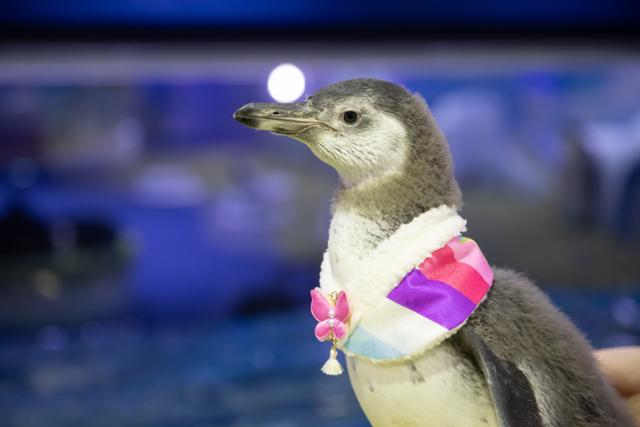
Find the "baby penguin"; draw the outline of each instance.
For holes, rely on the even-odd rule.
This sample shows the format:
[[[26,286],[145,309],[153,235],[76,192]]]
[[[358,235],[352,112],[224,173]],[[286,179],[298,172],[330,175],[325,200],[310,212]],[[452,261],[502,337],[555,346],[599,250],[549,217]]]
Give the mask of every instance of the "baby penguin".
[[[323,258],[319,288],[312,290],[312,314],[319,321],[315,337],[334,343],[324,372],[337,375],[342,371],[335,357],[338,348],[346,354],[348,373],[358,401],[373,426],[476,426],[527,427],[634,426],[632,418],[598,369],[587,341],[529,280],[513,271],[490,267],[476,242],[463,236],[466,222],[457,214],[462,201],[447,143],[422,98],[393,83],[371,79],[355,79],[329,85],[298,104],[250,103],[237,110],[233,117],[246,126],[284,135],[304,143],[320,159],[338,171],[341,184],[335,195],[327,250]]]

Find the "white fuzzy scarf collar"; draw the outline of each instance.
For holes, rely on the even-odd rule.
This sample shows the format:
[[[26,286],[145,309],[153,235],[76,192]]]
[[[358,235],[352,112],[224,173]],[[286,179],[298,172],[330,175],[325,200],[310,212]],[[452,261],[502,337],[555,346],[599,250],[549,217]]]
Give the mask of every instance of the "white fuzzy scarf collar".
[[[326,293],[344,291],[348,294],[352,309],[351,328],[355,328],[364,315],[380,303],[407,273],[432,253],[445,245],[451,238],[460,234],[466,230],[466,221],[458,215],[455,208],[443,205],[426,211],[408,223],[403,225],[358,263],[354,273],[347,282],[339,283],[332,273],[328,250],[324,253],[320,275],[320,288]]]

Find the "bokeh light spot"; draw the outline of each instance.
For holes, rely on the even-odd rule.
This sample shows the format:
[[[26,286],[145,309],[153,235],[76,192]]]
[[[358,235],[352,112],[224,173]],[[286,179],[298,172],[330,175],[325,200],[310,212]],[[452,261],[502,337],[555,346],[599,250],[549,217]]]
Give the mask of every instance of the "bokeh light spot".
[[[303,95],[305,88],[305,78],[303,73],[299,68],[292,64],[285,63],[280,65],[273,69],[268,78],[268,89],[269,93],[273,99],[279,102],[293,102]]]

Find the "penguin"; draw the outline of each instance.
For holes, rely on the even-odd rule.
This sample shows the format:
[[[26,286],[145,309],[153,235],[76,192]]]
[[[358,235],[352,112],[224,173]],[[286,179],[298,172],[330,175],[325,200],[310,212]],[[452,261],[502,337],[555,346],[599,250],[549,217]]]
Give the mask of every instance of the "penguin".
[[[336,169],[340,183],[333,200],[328,243],[323,262],[316,303],[330,314],[329,329],[319,334],[332,340],[330,374],[341,373],[335,357],[336,348],[344,350],[349,378],[359,403],[372,426],[417,426],[584,427],[607,426],[630,427],[635,425],[629,412],[596,365],[590,345],[568,318],[555,308],[542,291],[520,273],[487,265],[476,244],[462,239],[465,223],[457,214],[462,205],[461,191],[456,181],[448,145],[422,97],[394,83],[368,78],[341,81],[323,88],[299,103],[250,103],[237,110],[232,117],[245,126],[286,136],[305,144],[317,158]],[[471,308],[449,329],[439,326],[435,335],[422,317],[406,310],[402,296],[396,294],[401,284],[418,292],[431,292],[443,283],[426,279],[415,266],[403,279],[402,269],[428,253],[420,268],[428,268],[444,249],[459,248],[469,244],[467,252],[486,281],[474,304],[459,296],[454,296]],[[441,307],[446,322],[455,314],[447,293]],[[352,331],[338,334],[336,311],[345,313],[342,319]],[[390,292],[377,285],[386,281],[402,280]],[[364,326],[373,328],[375,337],[368,337]],[[341,290],[322,294],[323,281],[327,288]],[[470,270],[463,281],[479,275]],[[397,319],[393,312],[401,309],[405,311]],[[386,346],[382,335],[396,346]]]

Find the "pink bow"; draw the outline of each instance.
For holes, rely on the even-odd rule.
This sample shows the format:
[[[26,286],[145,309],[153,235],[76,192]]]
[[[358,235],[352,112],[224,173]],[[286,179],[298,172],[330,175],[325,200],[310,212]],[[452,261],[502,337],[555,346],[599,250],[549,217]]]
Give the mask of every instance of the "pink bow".
[[[311,291],[311,312],[314,318],[319,322],[316,326],[315,331],[316,338],[320,341],[324,341],[332,339],[341,340],[347,336],[347,328],[346,324],[351,314],[350,309],[345,292],[341,291],[335,298],[328,299],[317,287]]]

